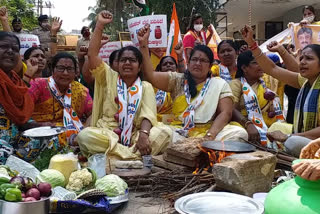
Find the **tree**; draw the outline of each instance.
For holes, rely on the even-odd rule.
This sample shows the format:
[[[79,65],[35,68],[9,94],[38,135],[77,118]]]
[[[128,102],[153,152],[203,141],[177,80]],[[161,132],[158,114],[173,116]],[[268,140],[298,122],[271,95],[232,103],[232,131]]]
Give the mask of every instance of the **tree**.
[[[0,5],[2,6],[6,6],[8,11],[9,19],[10,23],[15,17],[19,17],[22,21],[24,29],[28,30],[32,30],[34,28],[38,25],[38,23],[37,19],[33,10],[34,6],[31,0],[0,0]]]

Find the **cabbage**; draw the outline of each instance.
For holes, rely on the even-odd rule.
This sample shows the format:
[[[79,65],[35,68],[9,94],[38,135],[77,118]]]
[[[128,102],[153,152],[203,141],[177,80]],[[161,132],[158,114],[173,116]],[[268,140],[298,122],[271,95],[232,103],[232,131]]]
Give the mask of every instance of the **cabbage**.
[[[36,177],[37,183],[44,182],[50,183],[52,187],[53,188],[57,186],[59,186],[64,187],[65,183],[65,178],[63,174],[57,170],[51,169],[48,169],[44,170]]]
[[[95,184],[96,189],[99,189],[105,192],[109,197],[113,197],[121,195],[124,195],[128,187],[127,183],[118,176],[113,174],[109,174],[111,175],[107,175],[102,178],[97,180]]]

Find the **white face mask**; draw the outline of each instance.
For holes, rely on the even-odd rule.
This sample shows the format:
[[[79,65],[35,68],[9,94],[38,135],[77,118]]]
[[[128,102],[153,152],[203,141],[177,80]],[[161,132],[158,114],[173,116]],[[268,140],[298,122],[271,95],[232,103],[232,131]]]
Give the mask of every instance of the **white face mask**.
[[[203,28],[203,24],[195,24],[194,26],[194,30],[198,32],[200,32]]]
[[[303,19],[310,23],[312,23],[314,21],[315,17],[314,15],[310,15],[312,16],[308,16]]]

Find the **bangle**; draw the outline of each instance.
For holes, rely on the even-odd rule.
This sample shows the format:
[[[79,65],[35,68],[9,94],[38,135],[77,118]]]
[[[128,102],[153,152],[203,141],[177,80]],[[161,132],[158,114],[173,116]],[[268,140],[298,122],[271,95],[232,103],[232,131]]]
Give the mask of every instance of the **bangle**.
[[[150,132],[149,134],[149,131],[141,129],[141,130],[138,131],[144,133],[149,136]]]
[[[283,55],[287,52],[285,49],[284,49],[281,53],[278,54]]]
[[[247,129],[248,125],[253,124],[253,122],[249,120],[245,122],[247,123],[244,124],[244,128]]]
[[[55,37],[51,36],[50,39],[52,43],[57,43],[57,37]]]
[[[24,76],[30,79],[32,79],[34,78],[26,74],[24,74]]]
[[[258,56],[254,56],[255,59],[257,59],[263,55],[263,54],[262,50]]]
[[[258,45],[256,41],[251,47],[250,45],[249,49],[252,51],[258,48]]]

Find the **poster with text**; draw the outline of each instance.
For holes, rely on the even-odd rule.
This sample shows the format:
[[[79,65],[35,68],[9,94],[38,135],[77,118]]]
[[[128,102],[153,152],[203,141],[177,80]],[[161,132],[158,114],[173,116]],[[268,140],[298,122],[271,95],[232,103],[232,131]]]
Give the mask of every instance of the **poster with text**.
[[[133,46],[134,46],[134,45],[132,41],[122,41],[122,47]]]
[[[130,36],[133,43],[136,47],[139,47],[139,44],[137,36],[138,31],[146,24],[150,24],[149,48],[154,48],[167,47],[167,19],[166,15],[153,15],[149,16],[145,16],[133,18],[128,20],[128,27],[130,32]]]
[[[40,45],[40,42],[38,36],[31,34],[14,34],[19,38],[20,42],[20,47],[21,45],[20,51],[20,55],[23,56],[26,50],[32,47],[36,47]]]
[[[113,42],[109,42],[102,47],[99,52],[99,56],[101,57],[104,62],[109,63],[109,59],[110,55],[113,51],[121,49],[121,42],[119,41],[115,41]]]
[[[303,27],[297,24],[295,24],[294,27],[294,43],[296,47],[296,50],[301,49],[310,44],[320,44],[320,25],[307,25]]]

